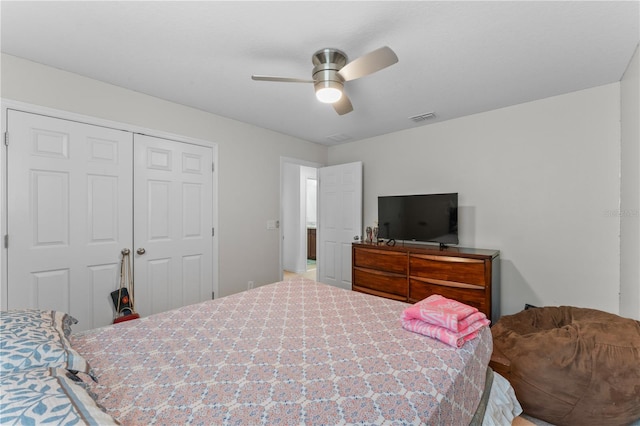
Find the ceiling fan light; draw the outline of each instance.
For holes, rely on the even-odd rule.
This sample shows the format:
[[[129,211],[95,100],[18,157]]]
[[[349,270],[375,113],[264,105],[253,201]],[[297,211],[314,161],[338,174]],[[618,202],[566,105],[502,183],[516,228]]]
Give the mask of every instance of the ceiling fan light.
[[[340,100],[342,96],[342,90],[343,86],[339,83],[335,81],[323,81],[315,83],[316,96],[319,101],[325,103],[334,103]]]
[[[338,101],[342,97],[342,93],[339,89],[333,88],[322,88],[316,91],[316,96],[319,101],[325,103],[334,103]]]

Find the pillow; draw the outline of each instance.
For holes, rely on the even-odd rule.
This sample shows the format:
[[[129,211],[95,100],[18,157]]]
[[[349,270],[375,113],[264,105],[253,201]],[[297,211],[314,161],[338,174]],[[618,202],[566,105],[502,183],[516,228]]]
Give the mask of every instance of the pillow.
[[[65,313],[54,311],[24,310],[17,310],[0,313],[0,374],[11,373],[35,368],[58,367],[89,374],[95,381],[95,378],[87,361],[71,347],[68,337],[71,331],[71,325],[77,323],[75,319]]]
[[[116,425],[120,424],[103,410],[83,387],[74,382],[81,380],[65,369],[49,368],[51,369],[33,369],[0,376],[0,424],[70,424],[101,425]]]

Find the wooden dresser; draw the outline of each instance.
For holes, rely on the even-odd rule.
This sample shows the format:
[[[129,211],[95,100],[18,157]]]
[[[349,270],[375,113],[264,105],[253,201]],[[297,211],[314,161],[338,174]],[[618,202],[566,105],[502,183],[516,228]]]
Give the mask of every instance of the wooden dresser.
[[[409,244],[390,246],[379,244],[359,242],[352,245],[352,290],[392,299],[415,303],[435,293],[473,306],[485,313],[490,320],[497,321],[500,315],[499,251],[494,250],[453,247],[442,249],[434,245]]]

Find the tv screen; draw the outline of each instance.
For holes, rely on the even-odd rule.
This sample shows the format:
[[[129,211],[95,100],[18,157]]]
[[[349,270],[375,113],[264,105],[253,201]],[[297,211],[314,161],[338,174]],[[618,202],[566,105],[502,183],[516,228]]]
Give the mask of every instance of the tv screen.
[[[379,230],[378,234],[379,238],[409,241],[432,242],[443,244],[458,244],[457,218],[458,202],[458,193],[453,193],[440,194],[409,195],[399,196],[378,196],[378,222]]]

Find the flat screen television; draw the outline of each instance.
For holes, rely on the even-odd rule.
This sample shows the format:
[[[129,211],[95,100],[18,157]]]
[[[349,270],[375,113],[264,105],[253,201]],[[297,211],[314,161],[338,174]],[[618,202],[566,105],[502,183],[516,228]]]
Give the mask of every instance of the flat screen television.
[[[394,196],[378,196],[378,214],[379,238],[394,240],[441,243],[441,245],[458,244],[458,193],[453,193],[439,194],[408,195]]]

